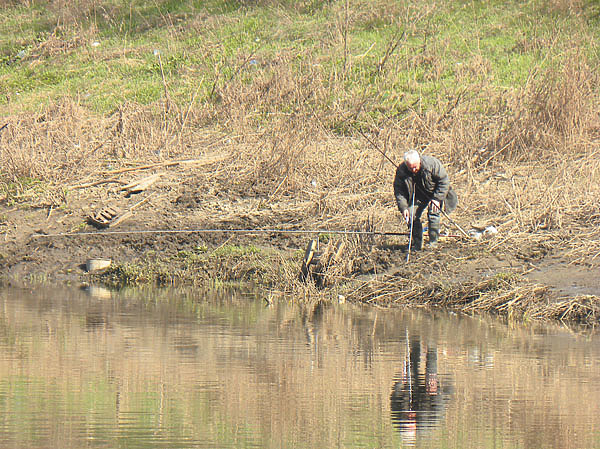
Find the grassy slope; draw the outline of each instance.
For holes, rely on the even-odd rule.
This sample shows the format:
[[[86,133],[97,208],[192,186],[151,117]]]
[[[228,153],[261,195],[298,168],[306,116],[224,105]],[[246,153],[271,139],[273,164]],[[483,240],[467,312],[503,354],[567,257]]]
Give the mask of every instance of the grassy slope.
[[[86,174],[84,169],[109,158],[149,160],[157,154],[194,156],[204,133],[219,131],[239,136],[237,143],[246,148],[265,148],[248,177],[260,175],[266,183],[280,184],[282,172],[291,191],[313,170],[323,175],[323,186],[340,182],[334,160],[351,168],[365,163],[358,147],[366,143],[345,138],[356,135],[355,125],[373,133],[379,144],[398,152],[411,145],[426,148],[446,162],[469,195],[476,177],[506,170],[503,164],[543,162],[557,154],[595,155],[598,91],[597,6],[583,2],[400,2],[386,1],[292,2],[156,1],[80,0],[68,5],[28,2],[0,9],[0,110],[11,127],[0,136],[2,165],[0,182],[6,195],[12,189],[8,183],[27,178],[56,184]],[[355,183],[373,189],[371,167]],[[322,161],[311,152],[315,147],[329,158]],[[82,149],[96,159],[77,158]],[[117,126],[122,130],[117,140],[110,134]],[[584,183],[591,172],[580,173]],[[548,181],[541,179],[537,191]],[[121,116],[115,125],[115,111]]]
[[[159,50],[171,96],[184,105],[198,91],[197,102],[209,102],[214,83],[223,83],[237,74],[250,85],[254,78],[251,73],[238,74],[241,63],[252,54],[261,60],[272,60],[288,53],[293,72],[306,73],[306,61],[319,63],[321,75],[331,83],[329,88],[346,96],[379,95],[377,106],[391,113],[403,110],[417,100],[422,108],[433,108],[443,98],[462,88],[479,83],[489,83],[495,88],[517,88],[523,85],[532,69],[560,63],[570,48],[577,47],[590,55],[590,66],[597,62],[594,22],[589,23],[585,8],[576,15],[561,10],[560,4],[543,7],[547,2],[431,2],[349,2],[348,12],[344,2],[293,2],[293,6],[272,2],[260,2],[247,6],[233,2],[168,1],[146,2],[103,1],[95,2],[81,0],[71,7],[25,6],[4,7],[1,12],[0,58],[1,106],[4,114],[37,107],[66,95],[79,97],[83,105],[100,113],[110,112],[126,101],[148,104],[161,98],[163,90],[159,61],[154,51]],[[388,58],[382,74],[376,67],[397,39],[399,44]],[[268,72],[268,66],[259,66],[255,70]]]

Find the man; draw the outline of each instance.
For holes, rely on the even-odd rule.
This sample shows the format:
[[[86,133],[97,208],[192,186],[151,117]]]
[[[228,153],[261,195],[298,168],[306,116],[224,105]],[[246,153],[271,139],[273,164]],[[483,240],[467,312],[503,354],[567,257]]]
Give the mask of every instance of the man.
[[[397,167],[394,182],[394,193],[398,208],[407,224],[412,225],[412,247],[416,250],[421,250],[423,241],[423,231],[420,219],[424,209],[428,208],[428,229],[429,243],[432,247],[436,245],[439,237],[441,208],[445,206],[447,212],[454,210],[457,204],[457,196],[450,186],[448,174],[440,161],[434,157],[420,154],[415,150],[408,150],[404,156],[404,162]]]

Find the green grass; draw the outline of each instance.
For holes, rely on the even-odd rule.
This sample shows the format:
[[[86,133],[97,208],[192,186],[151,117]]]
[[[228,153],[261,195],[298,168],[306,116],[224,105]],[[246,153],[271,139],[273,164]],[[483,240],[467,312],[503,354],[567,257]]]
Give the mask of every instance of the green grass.
[[[5,7],[0,13],[0,111],[33,110],[41,104],[66,95],[76,96],[89,108],[100,113],[109,113],[126,101],[148,104],[160,100],[164,91],[158,58],[153,51],[159,49],[170,96],[184,106],[197,90],[201,102],[212,102],[209,96],[214,84],[221,86],[237,76],[249,85],[272,70],[270,64],[260,64],[252,74],[239,69],[244,60],[253,53],[258,61],[275,61],[284,54],[297,54],[288,62],[299,76],[306,72],[306,64],[318,64],[324,83],[331,83],[333,73],[341,74],[345,62],[341,33],[345,28],[345,2],[259,2],[248,4],[222,0],[202,1],[163,0],[154,2],[111,0],[92,2],[81,0],[67,10],[40,3],[29,7],[21,6]],[[457,90],[457,84],[488,82],[500,88],[522,85],[534,67],[557,62],[573,43],[573,35],[596,62],[597,12],[592,2],[576,16],[539,0],[531,2],[448,1],[440,3],[389,1],[390,11],[408,11],[404,16],[385,15],[386,7],[374,7],[368,2],[350,2],[347,43],[348,49],[347,71],[340,86],[349,97],[364,94],[380,98],[385,109],[401,111],[418,100],[423,108],[435,107],[441,96]],[[401,32],[405,33],[382,74],[376,70],[386,51]],[[397,92],[403,92],[402,100],[398,100]],[[339,99],[335,93],[329,101]]]
[[[253,245],[247,245],[243,246],[237,245],[225,245],[220,247],[219,247],[212,252],[212,257],[220,257],[229,256],[238,257],[261,253],[259,249]]]
[[[12,181],[2,181],[0,176],[0,200],[4,200],[9,207],[23,202],[32,197],[44,192],[47,188],[46,184],[39,180],[28,177],[21,177]]]

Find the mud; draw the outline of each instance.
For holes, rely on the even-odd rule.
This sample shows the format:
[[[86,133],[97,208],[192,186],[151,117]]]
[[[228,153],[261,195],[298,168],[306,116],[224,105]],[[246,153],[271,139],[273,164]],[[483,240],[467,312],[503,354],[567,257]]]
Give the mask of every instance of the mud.
[[[300,271],[303,251],[307,243],[315,235],[253,232],[186,232],[192,230],[276,228],[314,229],[320,224],[300,219],[295,212],[293,198],[265,207],[261,199],[241,192],[203,185],[200,177],[173,171],[147,191],[127,196],[107,185],[74,190],[62,206],[0,205],[0,265],[3,284],[20,286],[35,283],[64,283],[77,285],[91,281],[85,265],[89,258],[109,258],[115,266],[124,264],[141,265],[159,261],[170,273],[169,282],[195,284],[211,277],[220,277],[220,270],[228,270],[227,279],[235,279],[237,269],[241,281],[265,282],[264,272],[271,269],[277,277],[278,264],[287,265],[287,277],[281,276],[278,287],[284,290],[296,279],[289,271]],[[349,279],[366,282],[370,279],[387,275],[427,280],[444,280],[451,283],[470,282],[488,278],[499,273],[515,273],[532,282],[548,286],[558,298],[581,295],[600,295],[599,270],[597,266],[573,266],[562,260],[558,251],[541,251],[538,244],[522,245],[515,249],[489,240],[476,240],[457,237],[443,237],[437,248],[412,253],[408,264],[406,254],[407,236],[375,236],[353,242],[353,252],[344,255],[350,259],[349,269],[340,278],[340,282]],[[213,251],[226,245],[252,246],[258,253],[255,259],[262,268],[243,266],[237,267],[236,256],[217,261],[212,267],[204,263],[190,269],[194,262],[178,255]],[[130,216],[115,227],[99,230],[87,222],[86,217],[106,205],[118,206],[123,211],[139,203],[144,203],[134,208]],[[447,220],[444,224],[446,231],[458,233]],[[279,282],[270,278],[268,288]],[[268,254],[270,258],[260,261],[261,254]],[[507,238],[500,234],[489,239]],[[399,224],[396,231],[407,231]]]

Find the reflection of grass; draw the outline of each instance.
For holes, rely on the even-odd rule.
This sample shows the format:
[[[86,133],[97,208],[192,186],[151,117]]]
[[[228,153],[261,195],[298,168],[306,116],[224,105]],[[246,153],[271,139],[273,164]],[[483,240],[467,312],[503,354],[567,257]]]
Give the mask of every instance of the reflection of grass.
[[[229,427],[224,418],[215,417],[212,392],[201,392],[196,394],[178,393],[162,394],[157,385],[151,385],[151,391],[128,391],[121,393],[116,385],[107,383],[105,377],[97,376],[83,380],[77,388],[56,384],[56,379],[35,378],[24,376],[3,378],[3,387],[9,390],[0,404],[0,415],[12,417],[8,429],[19,434],[18,440],[29,447],[39,447],[40,441],[47,441],[46,427],[38,424],[45,421],[59,432],[64,428],[76,428],[85,416],[87,437],[99,442],[107,443],[114,447],[140,447],[141,442],[150,434],[159,430],[163,441],[176,441],[190,438],[190,427],[201,433],[207,432],[206,437],[220,443],[240,443],[244,433],[252,434],[251,428],[240,434],[239,426]],[[127,425],[112,429],[106,423],[118,421],[123,415],[127,415]],[[208,434],[216,419],[220,428],[218,435]],[[72,445],[81,444],[77,436],[73,436]],[[189,422],[190,414],[195,418],[193,422]],[[32,421],[32,416],[39,417]],[[160,429],[156,427],[160,421]]]
[[[428,346],[437,343],[438,367],[441,382],[456,383],[455,393],[431,441],[439,447],[485,447],[492,431],[495,440],[527,435],[532,423],[552,425],[556,432],[538,434],[536,447],[550,447],[564,439],[560,446],[594,447],[588,434],[574,430],[594,425],[598,410],[593,381],[573,381],[598,378],[598,367],[583,336],[569,339],[569,348],[564,347],[565,331],[551,326],[507,324],[497,320],[437,312],[330,306],[308,307],[286,300],[267,308],[243,296],[206,298],[192,289],[180,292],[186,299],[169,289],[148,289],[142,292],[131,290],[108,301],[82,301],[78,295],[63,303],[50,293],[51,301],[6,301],[4,312],[10,319],[3,322],[2,335],[14,337],[3,342],[4,363],[0,364],[0,415],[6,417],[3,429],[8,438],[16,424],[19,443],[4,440],[6,447],[83,447],[93,441],[96,446],[117,447],[181,446],[240,447],[402,447],[400,436],[390,419],[389,397],[394,382],[403,371],[405,329]],[[85,327],[86,312],[104,312],[108,326],[99,330]],[[549,357],[544,357],[553,341],[562,348]],[[180,344],[198,349],[193,353],[179,352]],[[560,416],[548,413],[548,409],[561,410]],[[528,420],[515,420],[513,416],[529,416]],[[490,407],[480,407],[483,399]]]

